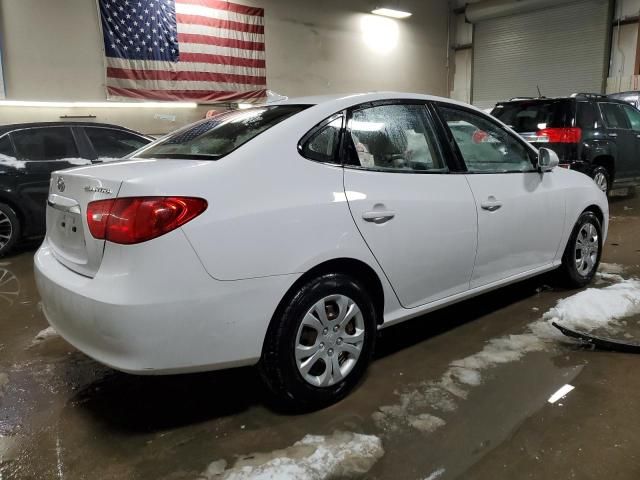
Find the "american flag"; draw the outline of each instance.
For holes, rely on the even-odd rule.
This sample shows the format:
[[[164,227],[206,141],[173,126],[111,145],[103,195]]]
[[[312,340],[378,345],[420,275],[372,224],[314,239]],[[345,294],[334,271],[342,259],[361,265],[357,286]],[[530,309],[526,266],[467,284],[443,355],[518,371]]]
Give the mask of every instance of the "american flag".
[[[201,102],[232,101],[259,99],[266,96],[265,46],[264,39],[264,10],[222,0],[99,0],[105,48],[107,92],[109,98],[120,97],[160,100],[185,100]]]

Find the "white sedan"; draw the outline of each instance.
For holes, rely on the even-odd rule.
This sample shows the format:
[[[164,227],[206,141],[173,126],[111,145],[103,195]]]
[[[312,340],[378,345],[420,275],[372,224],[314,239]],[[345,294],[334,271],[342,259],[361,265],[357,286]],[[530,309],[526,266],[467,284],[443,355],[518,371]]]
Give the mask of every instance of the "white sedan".
[[[595,276],[608,224],[608,205],[604,194],[584,174],[557,168],[557,157],[551,150],[536,150],[501,122],[470,106],[442,98],[406,93],[374,93],[354,95],[292,99],[281,103],[225,113],[187,127],[149,145],[125,161],[54,172],[47,207],[47,237],[35,257],[37,281],[47,319],[65,339],[92,358],[119,370],[141,374],[191,372],[257,364],[272,392],[283,401],[304,408],[324,406],[346,395],[363,375],[372,355],[378,329],[555,268],[570,286],[584,286]]]

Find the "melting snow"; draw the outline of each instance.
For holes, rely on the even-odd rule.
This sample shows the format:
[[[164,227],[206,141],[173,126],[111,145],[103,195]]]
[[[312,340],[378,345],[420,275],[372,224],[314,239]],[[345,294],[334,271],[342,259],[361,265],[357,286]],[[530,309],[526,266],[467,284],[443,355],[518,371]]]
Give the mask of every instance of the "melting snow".
[[[428,477],[425,478],[425,480],[435,480],[440,477],[446,472],[445,468],[439,468],[428,476]]]
[[[17,159],[6,155],[0,154],[0,165],[3,165],[18,169],[24,169],[26,165],[26,162]]]
[[[59,336],[58,332],[51,326],[37,333],[32,342],[34,344],[42,342],[51,338]]]
[[[538,320],[528,325],[525,333],[505,336],[489,340],[479,352],[451,363],[439,380],[419,383],[410,390],[400,394],[398,403],[381,407],[372,416],[379,428],[393,430],[404,424],[429,433],[444,425],[445,421],[424,412],[428,410],[446,412],[456,409],[456,401],[467,398],[470,388],[481,384],[483,371],[501,364],[517,361],[530,352],[541,351],[558,340],[570,341],[550,324],[554,321],[568,327],[589,332],[599,328],[614,330],[623,324],[622,318],[640,313],[640,280],[622,280],[601,289],[590,288],[561,300]],[[611,272],[622,271],[622,267],[612,264],[605,264],[604,269]],[[615,277],[619,277],[618,273],[608,273]]]
[[[225,460],[219,460],[211,463],[202,475],[208,480],[266,480],[270,479],[287,480],[320,480],[338,477],[347,477],[366,473],[384,454],[381,440],[377,436],[337,431],[328,436],[307,435],[301,440],[283,450],[278,450],[268,453],[255,453],[238,459],[233,466],[228,468]]]

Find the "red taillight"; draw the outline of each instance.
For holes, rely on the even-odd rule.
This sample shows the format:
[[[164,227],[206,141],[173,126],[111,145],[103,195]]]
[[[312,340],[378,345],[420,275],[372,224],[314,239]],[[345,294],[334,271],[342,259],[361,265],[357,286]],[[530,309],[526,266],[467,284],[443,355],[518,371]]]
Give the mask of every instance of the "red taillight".
[[[548,143],[579,143],[581,140],[581,129],[573,127],[571,128],[546,128],[537,131],[536,136],[539,137],[546,137]]]
[[[202,213],[208,207],[205,199],[186,197],[125,197],[114,199],[97,201],[89,203],[87,207],[87,220],[90,232],[94,238],[107,240],[114,243],[125,244],[133,244],[142,242],[155,238],[171,231],[183,225]]]

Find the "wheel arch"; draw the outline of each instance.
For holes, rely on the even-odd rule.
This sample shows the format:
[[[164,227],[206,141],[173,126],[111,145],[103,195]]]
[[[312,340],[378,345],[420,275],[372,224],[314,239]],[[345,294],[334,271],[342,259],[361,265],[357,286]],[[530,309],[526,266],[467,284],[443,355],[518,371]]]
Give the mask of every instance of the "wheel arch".
[[[612,154],[601,154],[594,157],[591,162],[593,166],[601,166],[605,168],[609,173],[610,178],[610,182],[613,183],[615,176],[615,160]]]

